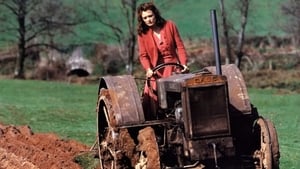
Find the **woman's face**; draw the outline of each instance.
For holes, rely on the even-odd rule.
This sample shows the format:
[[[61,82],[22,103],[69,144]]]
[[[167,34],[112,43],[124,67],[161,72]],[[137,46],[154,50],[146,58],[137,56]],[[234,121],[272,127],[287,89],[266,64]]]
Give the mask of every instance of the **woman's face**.
[[[154,14],[152,10],[145,10],[147,11],[142,11],[142,12],[141,16],[144,22],[147,26],[151,27],[155,25],[156,19]]]

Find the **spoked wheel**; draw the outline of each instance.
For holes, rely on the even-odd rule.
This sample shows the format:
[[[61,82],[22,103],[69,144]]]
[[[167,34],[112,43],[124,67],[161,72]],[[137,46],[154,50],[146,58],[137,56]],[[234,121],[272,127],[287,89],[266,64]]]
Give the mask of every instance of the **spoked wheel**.
[[[266,120],[261,117],[256,120],[256,125],[260,134],[260,144],[259,149],[254,152],[254,158],[257,161],[256,166],[257,169],[278,169],[279,167],[279,148],[278,144],[277,135],[273,124],[268,120]]]
[[[98,150],[100,166],[101,169],[119,169],[128,168],[131,166],[132,160],[131,158],[134,147],[135,149],[135,144],[133,140],[128,133],[127,129],[120,129],[116,126],[115,121],[115,117],[114,108],[112,102],[112,97],[107,89],[101,89],[97,109],[98,136],[97,138],[98,144]]]

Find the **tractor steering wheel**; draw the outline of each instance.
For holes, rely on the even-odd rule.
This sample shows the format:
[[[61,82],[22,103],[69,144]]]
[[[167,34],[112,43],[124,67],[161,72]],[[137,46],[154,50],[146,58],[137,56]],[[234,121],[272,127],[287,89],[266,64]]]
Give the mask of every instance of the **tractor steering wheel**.
[[[170,66],[174,66],[180,68],[182,71],[184,68],[184,66],[180,64],[176,63],[163,63],[161,64],[160,64],[154,67],[152,70],[154,73],[159,70],[165,67]],[[148,77],[147,80],[147,85],[150,89],[151,91],[152,89],[152,88],[150,84],[150,77]]]
[[[184,69],[183,65],[176,63],[163,63],[159,65],[158,65],[152,69],[153,72],[157,71],[167,66],[175,66],[181,69],[182,71]]]

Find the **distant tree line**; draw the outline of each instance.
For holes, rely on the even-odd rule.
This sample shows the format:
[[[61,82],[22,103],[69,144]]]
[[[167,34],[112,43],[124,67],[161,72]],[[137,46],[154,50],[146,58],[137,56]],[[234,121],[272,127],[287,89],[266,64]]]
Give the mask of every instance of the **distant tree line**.
[[[0,32],[3,34],[8,35],[7,37],[1,36],[1,41],[9,42],[13,44],[17,43],[18,49],[18,55],[16,60],[16,64],[14,74],[14,78],[24,78],[24,63],[25,59],[28,55],[34,51],[38,52],[42,48],[46,48],[44,47],[59,49],[59,45],[55,43],[55,39],[65,34],[73,33],[72,27],[79,23],[80,21],[76,15],[75,9],[65,4],[59,0],[0,0],[0,7],[1,11],[0,22],[1,23]]]
[[[122,60],[126,63],[127,67],[128,73],[132,73],[132,69],[136,52],[136,7],[145,0],[124,0],[114,1],[108,0],[84,1],[52,0],[0,0],[0,35],[0,42],[4,42],[12,44],[17,44],[18,52],[14,74],[15,78],[24,78],[24,62],[27,56],[35,52],[47,48],[52,48],[60,51],[65,44],[61,43],[60,38],[68,36],[76,36],[75,26],[86,23],[96,22],[102,25],[99,35],[99,42],[102,37],[108,39],[117,43],[119,47],[119,52]],[[225,40],[226,52],[226,63],[235,63],[239,65],[244,54],[244,50],[245,32],[248,18],[251,17],[251,13],[253,9],[251,0],[235,0],[235,8],[226,6],[228,1],[223,0],[219,0],[220,10],[221,15],[220,20],[222,35]],[[290,18],[285,25],[285,29],[293,38],[295,44],[299,44],[300,40],[300,3],[296,0],[287,0],[282,6],[282,12]],[[234,27],[228,16],[228,9],[239,11],[240,17],[240,25]],[[175,3],[180,3],[181,1],[168,0],[160,1],[153,1],[164,9]],[[121,11],[121,15],[113,17],[116,11]],[[238,38],[234,42],[230,40],[233,36]],[[80,43],[75,44],[80,46]]]

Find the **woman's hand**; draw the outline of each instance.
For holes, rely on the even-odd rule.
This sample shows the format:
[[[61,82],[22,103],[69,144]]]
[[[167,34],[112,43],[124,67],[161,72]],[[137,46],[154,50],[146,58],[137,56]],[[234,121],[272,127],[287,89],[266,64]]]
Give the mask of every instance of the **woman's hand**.
[[[181,70],[181,73],[188,73],[189,72],[189,68],[185,65],[181,65],[183,66],[183,70]]]
[[[150,69],[147,69],[146,73],[146,77],[149,78],[153,76],[154,72],[153,73],[152,69],[148,68]]]

